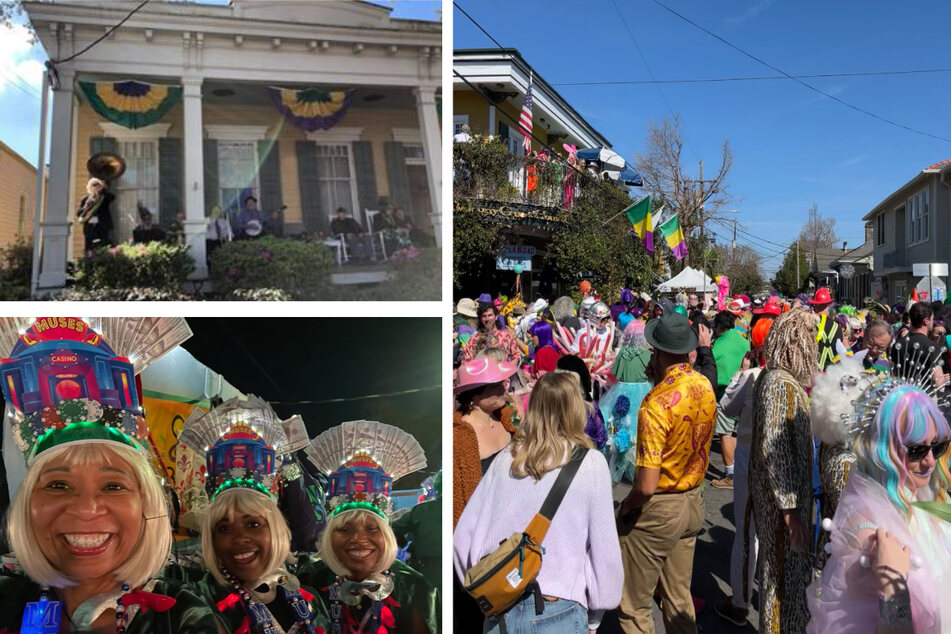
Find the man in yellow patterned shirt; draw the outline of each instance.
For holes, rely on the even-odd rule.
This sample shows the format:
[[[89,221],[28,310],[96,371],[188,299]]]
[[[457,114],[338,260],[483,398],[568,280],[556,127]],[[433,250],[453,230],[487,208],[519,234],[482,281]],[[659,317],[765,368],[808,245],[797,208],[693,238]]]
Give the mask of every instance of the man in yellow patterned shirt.
[[[644,335],[654,352],[650,367],[656,384],[641,403],[638,419],[636,461],[637,470],[633,489],[620,507],[618,523],[625,577],[619,612],[620,626],[625,633],[654,633],[651,609],[655,588],[659,589],[665,630],[669,634],[697,634],[696,623],[690,589],[696,536],[702,525],[704,506],[699,487],[708,466],[709,453],[716,417],[716,398],[709,380],[690,366],[688,355],[699,343],[685,316],[670,312],[648,323]]]

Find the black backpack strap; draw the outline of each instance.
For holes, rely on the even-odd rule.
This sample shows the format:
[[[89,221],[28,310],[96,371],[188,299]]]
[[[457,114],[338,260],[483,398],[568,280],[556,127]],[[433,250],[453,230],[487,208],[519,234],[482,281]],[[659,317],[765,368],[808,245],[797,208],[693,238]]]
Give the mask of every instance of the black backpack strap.
[[[543,504],[539,513],[550,521],[554,516],[558,509],[588,450],[583,445],[576,448],[568,463],[562,468],[552,488],[548,494]]]

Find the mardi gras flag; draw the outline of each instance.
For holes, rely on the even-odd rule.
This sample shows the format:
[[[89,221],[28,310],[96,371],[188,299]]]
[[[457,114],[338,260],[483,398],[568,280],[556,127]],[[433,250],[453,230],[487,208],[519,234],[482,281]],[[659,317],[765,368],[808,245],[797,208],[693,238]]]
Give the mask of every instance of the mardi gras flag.
[[[350,105],[352,90],[328,90],[316,88],[299,89],[288,89],[276,87],[268,87],[269,96],[279,111],[294,125],[306,131],[327,130],[337,124],[345,115]]]
[[[659,229],[667,242],[677,260],[682,259],[687,253],[687,246],[684,235],[679,222],[678,216],[676,214],[660,225]]]
[[[80,88],[89,101],[90,106],[99,114],[108,120],[128,128],[135,129],[150,125],[162,119],[167,112],[180,100],[182,93],[182,86],[175,86],[145,83],[131,80],[116,82],[79,82]]]
[[[643,242],[645,250],[652,255],[654,251],[651,212],[651,203],[650,196],[646,196],[623,211],[631,223],[634,230]]]

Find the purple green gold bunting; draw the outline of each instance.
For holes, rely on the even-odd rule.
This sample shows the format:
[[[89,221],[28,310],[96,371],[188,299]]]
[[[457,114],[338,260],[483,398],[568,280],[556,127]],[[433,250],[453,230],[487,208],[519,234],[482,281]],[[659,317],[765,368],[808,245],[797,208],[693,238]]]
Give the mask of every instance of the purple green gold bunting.
[[[345,115],[351,103],[352,90],[329,90],[316,88],[298,89],[290,89],[268,86],[267,90],[272,101],[285,118],[294,125],[306,131],[326,130],[336,125]]]
[[[128,128],[135,129],[150,125],[162,119],[173,106],[180,100],[182,93],[182,86],[151,84],[130,80],[114,82],[78,82],[81,90],[88,100],[91,107],[99,114],[108,120]]]

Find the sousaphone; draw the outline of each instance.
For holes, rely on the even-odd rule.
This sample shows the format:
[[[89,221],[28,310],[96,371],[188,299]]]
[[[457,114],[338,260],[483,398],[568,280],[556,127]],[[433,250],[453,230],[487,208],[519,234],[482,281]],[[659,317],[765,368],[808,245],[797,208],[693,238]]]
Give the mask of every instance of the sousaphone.
[[[123,158],[115,154],[103,152],[93,155],[87,162],[87,169],[90,175],[101,180],[108,182],[120,178],[126,169],[126,164]]]

